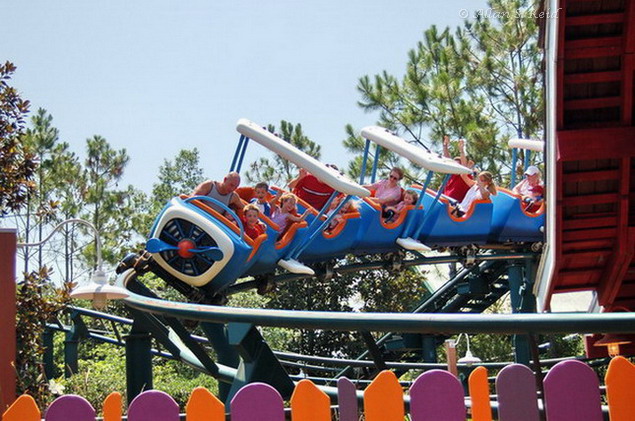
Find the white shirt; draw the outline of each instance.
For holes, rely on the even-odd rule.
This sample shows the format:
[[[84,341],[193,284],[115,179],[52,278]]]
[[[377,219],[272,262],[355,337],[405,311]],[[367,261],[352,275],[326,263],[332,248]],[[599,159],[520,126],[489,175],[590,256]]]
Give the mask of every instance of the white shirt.
[[[463,212],[467,212],[472,204],[476,200],[480,200],[483,198],[480,190],[476,182],[467,192],[462,202],[458,205],[459,209]]]

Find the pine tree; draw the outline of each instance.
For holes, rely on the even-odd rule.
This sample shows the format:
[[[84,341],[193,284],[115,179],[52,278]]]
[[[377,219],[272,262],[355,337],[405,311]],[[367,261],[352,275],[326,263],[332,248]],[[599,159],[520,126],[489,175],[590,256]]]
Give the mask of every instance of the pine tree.
[[[190,194],[198,184],[204,181],[203,170],[200,165],[200,157],[198,149],[195,148],[191,150],[180,150],[174,160],[165,160],[159,169],[158,182],[153,185],[152,195],[152,199],[154,203],[154,209],[158,212],[165,204],[170,199],[181,194]]]
[[[527,0],[504,1],[492,0],[488,6],[493,10],[502,12],[478,16],[475,21],[466,20],[463,27],[451,32],[450,28],[439,30],[435,25],[424,31],[423,39],[408,54],[405,74],[399,77],[383,72],[373,77],[364,76],[359,79],[358,88],[361,98],[358,104],[365,111],[378,113],[378,123],[411,141],[418,143],[434,151],[440,151],[443,136],[447,135],[454,139],[467,138],[467,151],[479,168],[503,175],[510,156],[505,144],[510,137],[540,136],[542,132],[543,108],[540,69],[541,56],[537,41],[537,23],[530,16],[535,3]],[[363,141],[356,137],[353,129],[349,127],[344,145],[351,151],[360,153],[363,148]],[[349,172],[353,175],[359,174],[359,159],[350,163]],[[383,164],[387,167],[394,159],[387,155]]]

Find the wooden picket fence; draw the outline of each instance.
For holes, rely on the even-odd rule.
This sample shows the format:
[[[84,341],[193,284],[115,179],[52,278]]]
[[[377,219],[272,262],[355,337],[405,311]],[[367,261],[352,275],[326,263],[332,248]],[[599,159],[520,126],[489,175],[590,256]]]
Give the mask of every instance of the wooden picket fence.
[[[547,421],[603,421],[601,394],[597,376],[591,368],[579,361],[565,361],[554,366],[544,379],[544,405]],[[338,380],[337,412],[339,421],[358,421],[362,410],[366,421],[404,421],[406,413],[403,389],[392,371],[384,371],[363,391],[363,408],[358,408],[357,390],[350,380],[343,378]],[[412,421],[464,421],[468,417],[463,388],[457,378],[447,371],[431,370],[420,375],[409,389],[409,414]],[[496,377],[496,387],[499,421],[539,421],[540,417],[535,378],[533,372],[523,365],[513,364],[504,368]],[[275,389],[263,383],[254,383],[243,387],[230,402],[231,421],[285,421],[285,411],[283,399]],[[616,357],[611,361],[605,379],[610,421],[631,421],[635,419],[635,366],[623,357]],[[290,400],[291,421],[330,421],[334,414],[329,397],[308,380],[298,382]],[[180,419],[179,406],[167,393],[151,390],[138,395],[128,407],[127,416],[129,421],[176,421]],[[44,413],[44,421],[96,421],[95,409],[83,398],[75,395],[66,395],[55,400]],[[192,392],[185,410],[185,421],[226,421],[225,406],[205,388],[197,388]],[[486,369],[478,366],[469,377],[469,391],[471,403],[470,417],[474,421],[491,421],[490,393]],[[24,394],[3,414],[2,421],[39,421],[43,418],[33,399]],[[113,393],[104,401],[103,421],[122,421],[122,400],[119,394]]]

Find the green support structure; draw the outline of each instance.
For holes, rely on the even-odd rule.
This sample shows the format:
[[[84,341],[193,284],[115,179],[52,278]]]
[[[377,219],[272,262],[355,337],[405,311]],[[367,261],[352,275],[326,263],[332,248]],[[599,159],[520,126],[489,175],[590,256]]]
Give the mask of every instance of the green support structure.
[[[423,362],[428,363],[437,363],[437,355],[436,350],[437,346],[436,337],[432,335],[422,335],[421,339],[422,341],[422,358]]]
[[[533,259],[527,259],[525,263],[517,262],[508,266],[508,277],[512,310],[513,313],[535,313],[536,307],[535,298],[533,294],[533,286],[535,274]],[[529,366],[531,358],[531,345],[528,335],[514,335],[513,339],[515,351],[515,362]]]
[[[153,389],[152,357],[151,350],[151,336],[149,332],[141,327],[135,320],[130,333],[125,339],[126,345],[126,363],[127,397],[129,404],[137,395],[146,390]]]
[[[65,377],[67,378],[78,372],[78,349],[80,341],[88,336],[89,332],[87,327],[83,321],[82,316],[76,311],[71,312],[71,320],[72,324],[70,330],[65,334],[64,349]]]
[[[201,323],[200,326],[205,333],[216,353],[218,363],[231,367],[238,367],[240,362],[240,358],[235,348],[230,345],[228,335],[228,331],[224,324],[208,323]],[[232,387],[230,384],[223,382],[219,382],[219,399],[227,403],[231,393]]]
[[[65,337],[64,346],[64,355],[65,377],[68,378],[77,373],[78,369],[78,348],[80,340],[77,327],[74,322],[70,331],[66,333]]]
[[[51,329],[46,328],[43,333],[43,339],[44,353],[43,358],[45,374],[47,379],[52,379],[56,377],[56,369],[54,361],[54,337],[55,331]]]
[[[226,403],[237,393],[240,388],[249,383],[258,382],[266,383],[277,389],[285,400],[290,398],[294,388],[294,384],[255,326],[244,323],[229,323],[227,327],[229,335],[229,343],[236,348],[241,358],[237,373],[231,388],[230,394]]]

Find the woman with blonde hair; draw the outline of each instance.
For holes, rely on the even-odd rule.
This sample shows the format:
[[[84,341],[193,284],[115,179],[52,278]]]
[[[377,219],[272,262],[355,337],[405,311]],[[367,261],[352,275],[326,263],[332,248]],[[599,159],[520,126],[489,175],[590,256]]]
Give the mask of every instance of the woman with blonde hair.
[[[463,179],[470,187],[461,203],[457,204],[451,213],[461,218],[467,212],[474,201],[479,200],[485,200],[489,199],[490,195],[497,195],[497,189],[493,179],[493,175],[487,171],[482,171],[477,176],[475,180],[471,179],[466,175],[462,174]]]

